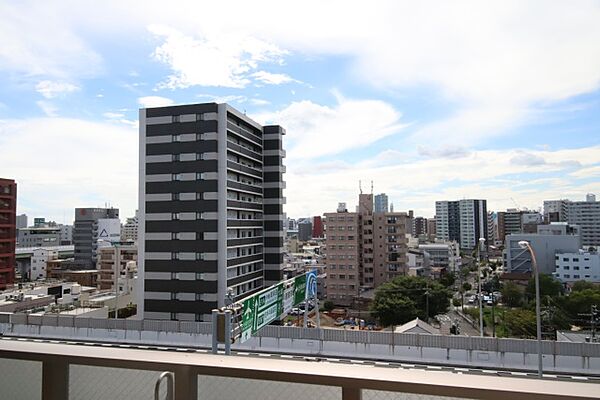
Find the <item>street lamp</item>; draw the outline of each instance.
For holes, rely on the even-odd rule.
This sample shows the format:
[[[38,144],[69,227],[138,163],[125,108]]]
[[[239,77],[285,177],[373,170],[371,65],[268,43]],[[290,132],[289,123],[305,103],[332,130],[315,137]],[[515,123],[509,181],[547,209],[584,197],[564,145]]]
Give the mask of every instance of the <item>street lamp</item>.
[[[524,240],[517,243],[521,249],[528,250],[531,256],[532,260],[532,269],[534,273],[535,283],[536,309],[537,340],[538,366],[538,377],[542,378],[543,374],[542,367],[541,336],[541,325],[540,302],[540,293],[539,276],[539,272],[536,259],[535,254],[529,242]]]
[[[484,244],[486,239],[482,237],[483,238],[479,238],[478,247],[478,287],[479,285],[478,292],[479,314],[480,336],[482,337],[484,336],[483,323],[483,309],[482,296],[481,273],[481,248]]]

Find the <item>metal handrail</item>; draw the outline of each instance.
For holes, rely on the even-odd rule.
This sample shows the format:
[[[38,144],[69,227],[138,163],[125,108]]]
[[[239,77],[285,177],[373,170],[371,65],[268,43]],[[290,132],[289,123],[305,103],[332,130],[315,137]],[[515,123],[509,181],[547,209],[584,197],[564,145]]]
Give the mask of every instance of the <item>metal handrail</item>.
[[[154,392],[154,399],[159,400],[160,385],[163,379],[167,378],[167,391],[166,400],[174,400],[174,373],[169,371],[164,371],[159,377],[156,382]]]

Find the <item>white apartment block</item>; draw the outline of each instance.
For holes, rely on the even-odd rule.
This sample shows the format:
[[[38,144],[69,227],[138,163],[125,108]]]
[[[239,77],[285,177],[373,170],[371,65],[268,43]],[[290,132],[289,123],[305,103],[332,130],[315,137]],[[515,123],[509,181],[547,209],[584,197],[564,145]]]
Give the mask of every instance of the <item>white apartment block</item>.
[[[557,279],[564,283],[573,283],[582,280],[594,283],[600,283],[600,254],[580,251],[581,252],[563,253],[558,253],[555,258],[556,266],[556,270],[553,275]]]
[[[47,275],[47,261],[58,259],[58,251],[41,248],[33,250],[31,261],[30,280],[34,281],[40,279],[46,279]]]

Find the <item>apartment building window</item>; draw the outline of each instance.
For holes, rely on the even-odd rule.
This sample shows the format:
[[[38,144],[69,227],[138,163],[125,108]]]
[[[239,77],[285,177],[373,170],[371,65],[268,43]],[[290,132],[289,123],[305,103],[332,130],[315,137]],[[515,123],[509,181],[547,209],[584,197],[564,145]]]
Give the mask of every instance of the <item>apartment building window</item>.
[[[177,272],[171,272],[171,280],[176,280],[178,279]]]
[[[171,259],[174,260],[178,260],[179,258],[179,254],[176,252],[172,252],[171,255]]]
[[[181,181],[182,177],[182,174],[178,173],[173,173],[171,179],[173,181]]]
[[[346,279],[346,275],[344,274],[340,274],[339,277],[339,279]]]
[[[201,180],[205,179],[205,174],[203,173],[196,173],[196,180]]]
[[[202,220],[203,218],[203,213],[201,212],[197,212],[196,215],[196,220]]]
[[[201,322],[203,321],[202,316],[202,314],[196,313],[195,316],[195,322]]]
[[[177,319],[177,313],[171,312],[170,314],[170,318],[172,321],[176,321]]]
[[[203,280],[203,274],[199,272],[196,272],[195,277],[196,280]]]
[[[172,122],[175,123],[179,123],[180,121],[180,116],[178,115],[173,115],[172,118]]]
[[[206,258],[205,257],[204,253],[196,253],[196,260],[198,261],[202,261]]]
[[[171,300],[177,300],[177,293],[175,292],[171,292],[170,295]]]
[[[570,270],[570,266],[563,266],[563,269],[566,270]]]
[[[203,121],[204,119],[204,113],[197,113],[196,116],[196,121]]]
[[[178,240],[179,238],[179,233],[175,232],[172,232],[171,234],[172,240]]]
[[[172,142],[180,142],[181,140],[181,135],[177,134],[173,135],[172,136]]]
[[[200,293],[196,293],[195,296],[195,300],[197,301],[201,301],[202,299],[202,294]]]
[[[574,265],[573,270],[579,270],[580,269],[579,266],[575,266]]]
[[[172,199],[173,201],[177,201],[180,200],[180,196],[179,193],[172,193]]]
[[[172,213],[171,218],[173,220],[179,220],[180,216],[180,214],[178,213]]]
[[[203,160],[204,156],[203,157],[203,153],[196,153],[196,158],[197,162],[199,160]]]
[[[329,278],[330,277],[332,279],[336,279],[337,277],[337,275],[335,274],[330,274]]]
[[[579,279],[580,277],[580,275],[574,275],[573,278],[575,279]]]

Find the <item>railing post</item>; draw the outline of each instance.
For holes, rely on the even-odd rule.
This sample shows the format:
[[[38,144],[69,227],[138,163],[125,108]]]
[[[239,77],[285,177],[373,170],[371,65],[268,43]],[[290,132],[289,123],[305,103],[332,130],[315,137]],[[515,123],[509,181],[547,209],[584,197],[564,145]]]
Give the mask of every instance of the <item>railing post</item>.
[[[361,400],[362,398],[362,391],[360,388],[348,387],[342,387],[342,400]]]
[[[69,365],[65,360],[54,358],[50,358],[42,362],[42,400],[57,400],[68,399],[69,389]]]
[[[225,310],[225,352],[226,356],[231,354],[232,334],[232,311],[230,310]]]
[[[197,391],[198,385],[198,376],[191,366],[179,366],[174,369],[175,375],[175,399],[197,399],[198,397]]]
[[[212,324],[212,353],[217,355],[218,351],[218,342],[217,338],[218,330],[218,320],[217,322],[218,316],[218,310],[213,308],[212,313],[212,320],[211,318]]]

